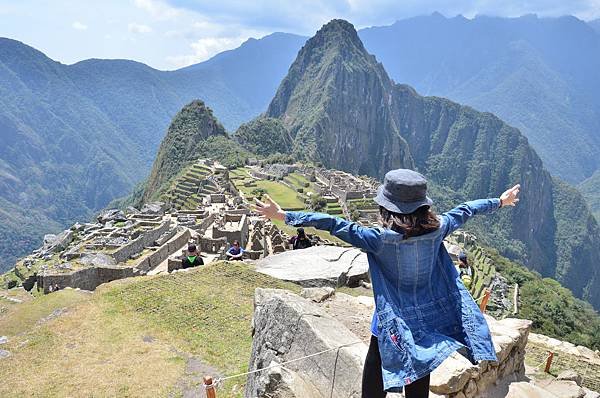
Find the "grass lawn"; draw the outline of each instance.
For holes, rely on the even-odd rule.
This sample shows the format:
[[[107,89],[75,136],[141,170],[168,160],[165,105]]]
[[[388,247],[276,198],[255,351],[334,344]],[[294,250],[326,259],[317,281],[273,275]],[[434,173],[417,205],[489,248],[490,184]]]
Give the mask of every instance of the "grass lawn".
[[[254,272],[245,264],[223,262],[175,274],[130,278],[103,285],[91,294],[68,289],[19,304],[4,304],[0,297],[0,331],[10,339],[2,348],[11,352],[11,356],[2,360],[0,368],[0,396],[44,397],[49,396],[108,396],[133,397],[182,396],[185,383],[201,383],[202,374],[191,374],[185,367],[191,355],[220,375],[229,375],[247,370],[252,341],[251,330],[255,287],[284,288],[298,292],[300,287]],[[219,397],[242,397],[245,378],[232,380],[219,388]]]
[[[245,187],[242,185],[237,185],[237,188],[243,192],[247,196],[252,196],[251,193],[254,189],[261,188],[265,190],[270,196],[274,200],[284,209],[304,209],[304,203],[296,197],[297,193],[290,188],[278,182],[266,180],[256,180],[256,187]]]

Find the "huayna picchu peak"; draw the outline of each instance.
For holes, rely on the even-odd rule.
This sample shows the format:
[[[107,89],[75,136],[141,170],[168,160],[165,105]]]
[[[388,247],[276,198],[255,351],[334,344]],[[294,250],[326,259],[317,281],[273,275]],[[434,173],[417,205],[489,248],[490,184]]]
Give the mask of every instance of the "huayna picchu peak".
[[[387,170],[400,167],[412,167],[413,163],[406,141],[401,137],[393,119],[389,105],[392,83],[381,65],[365,50],[352,25],[346,21],[334,20],[323,27],[304,45],[281,84],[266,113],[270,117],[279,118],[295,140],[293,152],[298,158],[321,162],[326,166],[346,170],[354,173],[382,177]]]

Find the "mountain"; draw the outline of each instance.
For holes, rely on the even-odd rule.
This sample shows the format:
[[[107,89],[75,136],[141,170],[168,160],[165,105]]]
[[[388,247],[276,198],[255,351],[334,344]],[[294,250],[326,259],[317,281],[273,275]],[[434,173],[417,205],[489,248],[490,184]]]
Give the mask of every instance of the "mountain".
[[[218,136],[225,137],[226,133],[224,128],[214,117],[212,112],[201,100],[195,100],[183,107],[173,119],[161,144],[149,178],[143,199],[148,202],[155,193],[159,193],[166,183],[188,164],[199,158],[198,145],[209,138]]]
[[[441,96],[472,106],[479,110],[492,112],[521,130],[538,153],[551,173],[569,182],[578,183],[591,176],[600,166],[600,84],[600,36],[586,23],[574,17],[541,18],[531,15],[515,18],[503,18],[479,16],[469,20],[461,16],[446,18],[437,13],[432,15],[401,20],[390,26],[365,29],[359,33],[368,50],[377,56],[394,80],[412,85],[420,94]]]
[[[347,170],[358,174],[381,175],[387,170],[401,166],[412,167],[413,163],[406,141],[401,137],[391,114],[391,108],[386,106],[388,99],[386,93],[391,92],[392,83],[382,67],[373,56],[367,54],[353,26],[346,21],[334,20],[322,28],[300,51],[267,110],[266,116],[280,119],[294,139],[293,151],[299,159],[316,161],[335,168]],[[355,156],[359,153],[364,156]]]
[[[600,234],[597,223],[588,210],[582,197],[574,188],[551,177],[538,156],[518,129],[508,125],[491,113],[484,113],[442,98],[420,96],[412,87],[393,83],[372,55],[368,54],[350,23],[333,19],[302,47],[264,116],[279,118],[294,139],[294,152],[299,158],[320,162],[329,167],[381,178],[388,169],[396,167],[414,167],[425,174],[435,187],[432,191],[442,205],[449,206],[447,198],[461,199],[496,196],[517,182],[521,184],[523,193],[519,206],[471,224],[480,236],[510,258],[517,259],[532,269],[561,281],[576,294],[600,308],[600,269],[594,259],[600,258]]]
[[[174,114],[183,106],[196,98],[201,98],[209,104],[227,128],[232,129],[263,111],[304,39],[294,35],[275,33],[260,40],[250,39],[235,50],[222,53],[201,64],[171,72],[158,71],[138,62],[123,60],[87,60],[71,65],[64,65],[52,60],[39,51],[17,41],[0,38],[0,183],[0,271],[14,265],[15,258],[38,246],[44,234],[58,231],[75,221],[88,218],[112,200],[126,194],[147,175],[161,140]]]
[[[578,187],[586,199],[588,203],[590,208],[598,220],[600,220],[600,170],[593,175],[589,178],[581,183]]]

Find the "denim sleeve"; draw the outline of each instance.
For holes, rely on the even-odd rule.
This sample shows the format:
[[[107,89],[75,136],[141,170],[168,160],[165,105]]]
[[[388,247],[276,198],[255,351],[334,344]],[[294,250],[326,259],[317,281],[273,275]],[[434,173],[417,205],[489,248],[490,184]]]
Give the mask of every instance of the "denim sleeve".
[[[499,208],[500,204],[500,198],[494,198],[492,199],[482,199],[466,202],[447,212],[442,214],[442,216],[445,220],[444,224],[445,228],[444,235],[445,237],[462,226],[467,220],[473,216],[481,214],[490,214]]]
[[[383,234],[383,229],[364,227],[357,223],[348,221],[341,218],[322,213],[301,212],[287,211],[285,219],[286,224],[294,226],[311,226],[321,230],[324,230],[346,242],[354,246],[369,252],[377,252],[381,249],[382,242],[381,238]]]

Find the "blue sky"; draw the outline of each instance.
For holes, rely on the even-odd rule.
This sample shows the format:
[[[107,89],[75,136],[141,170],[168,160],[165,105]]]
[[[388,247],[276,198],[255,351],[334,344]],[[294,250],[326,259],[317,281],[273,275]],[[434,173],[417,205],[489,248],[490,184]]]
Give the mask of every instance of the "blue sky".
[[[237,47],[249,37],[258,38],[275,31],[312,35],[318,28],[332,18],[345,18],[358,28],[376,25],[388,25],[396,20],[437,11],[449,17],[461,14],[470,17],[480,14],[512,17],[530,13],[551,17],[571,14],[585,20],[600,18],[600,0],[360,0],[336,0],[326,1],[304,0],[285,1],[265,0],[225,0],[213,1],[191,0],[0,0],[0,36],[20,40],[42,51],[53,59],[68,64],[89,58],[125,58],[142,62],[159,69],[174,69],[202,61],[221,51]]]

